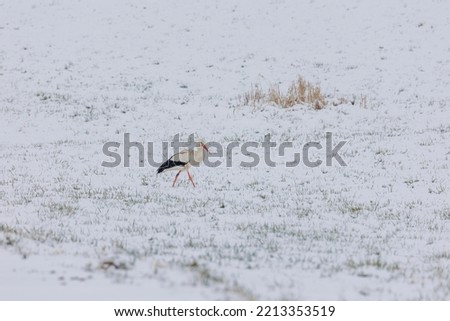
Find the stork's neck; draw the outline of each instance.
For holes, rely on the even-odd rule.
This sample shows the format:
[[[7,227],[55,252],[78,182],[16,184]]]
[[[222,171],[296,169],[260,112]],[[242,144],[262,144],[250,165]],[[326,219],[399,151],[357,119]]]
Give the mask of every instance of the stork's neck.
[[[194,158],[195,162],[199,163],[202,162],[204,157],[203,146],[199,146],[201,147],[195,147],[194,150]]]

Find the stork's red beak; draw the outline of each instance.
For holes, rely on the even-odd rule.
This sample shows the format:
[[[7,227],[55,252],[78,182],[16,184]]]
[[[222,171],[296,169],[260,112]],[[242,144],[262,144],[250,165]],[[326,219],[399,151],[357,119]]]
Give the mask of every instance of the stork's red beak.
[[[208,153],[209,151],[206,145],[204,144],[202,144],[202,146]]]

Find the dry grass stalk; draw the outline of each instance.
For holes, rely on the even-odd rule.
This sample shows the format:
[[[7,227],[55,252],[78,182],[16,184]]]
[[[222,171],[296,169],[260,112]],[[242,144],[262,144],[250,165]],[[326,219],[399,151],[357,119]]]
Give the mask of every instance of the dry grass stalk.
[[[363,95],[361,95],[360,100],[360,107],[365,108],[367,107],[367,96]]]

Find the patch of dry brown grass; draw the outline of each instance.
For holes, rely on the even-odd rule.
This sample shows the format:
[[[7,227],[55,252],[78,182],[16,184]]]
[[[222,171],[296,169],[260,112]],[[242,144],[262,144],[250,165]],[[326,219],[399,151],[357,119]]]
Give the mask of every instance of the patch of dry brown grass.
[[[242,98],[244,105],[255,107],[265,104],[270,104],[284,108],[291,107],[297,105],[306,105],[318,110],[319,110],[330,104],[322,92],[320,87],[309,82],[300,77],[289,86],[286,92],[283,92],[278,85],[271,85],[266,94],[259,85],[252,85],[251,90],[244,94]],[[340,98],[332,101],[332,105],[337,105],[350,103],[354,106],[356,99],[351,100],[344,98]],[[360,103],[360,107],[366,107],[367,103],[367,100],[365,96],[361,96]]]
[[[252,84],[251,90],[243,95],[243,99],[244,105],[251,106],[255,107],[259,105],[264,101],[265,95],[261,88],[257,85],[253,86]]]
[[[306,81],[300,77],[289,86],[286,93],[283,93],[280,89],[278,85],[273,86],[269,88],[267,102],[284,108],[291,107],[298,104],[308,105],[316,109],[322,109],[327,103],[325,97],[322,93],[320,87],[314,85]]]

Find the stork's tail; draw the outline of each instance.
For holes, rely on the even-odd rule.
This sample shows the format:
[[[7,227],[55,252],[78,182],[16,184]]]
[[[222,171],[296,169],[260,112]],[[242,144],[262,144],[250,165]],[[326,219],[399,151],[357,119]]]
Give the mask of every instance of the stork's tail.
[[[161,173],[174,167],[178,167],[181,166],[181,167],[186,165],[186,163],[178,161],[174,161],[169,159],[160,166],[157,170],[157,174]]]

